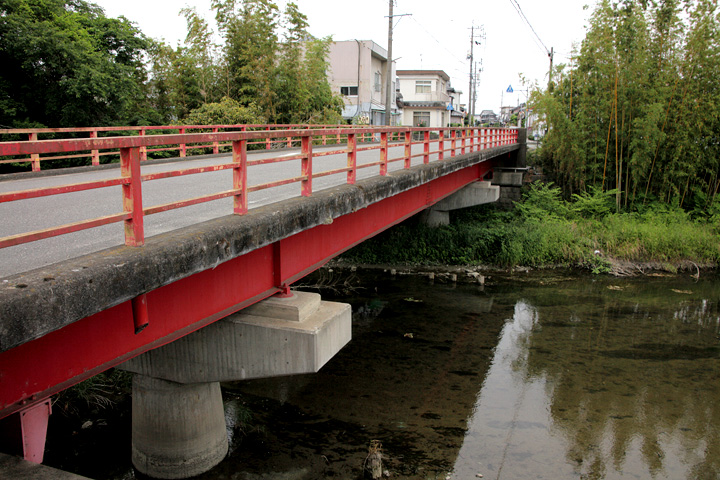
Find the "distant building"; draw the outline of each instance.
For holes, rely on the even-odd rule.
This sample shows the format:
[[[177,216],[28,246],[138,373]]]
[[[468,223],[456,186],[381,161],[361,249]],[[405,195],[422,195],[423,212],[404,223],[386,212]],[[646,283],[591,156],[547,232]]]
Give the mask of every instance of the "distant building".
[[[479,121],[481,125],[494,124],[498,122],[498,118],[496,114],[491,110],[483,110],[480,114]]]
[[[449,85],[449,77],[443,70],[397,70],[398,88],[402,96],[402,125],[411,126],[445,127],[450,124],[454,107],[448,91]]]
[[[342,116],[346,121],[359,124],[378,125],[385,125],[385,106],[387,51],[371,40],[350,40],[346,41],[333,42],[330,47],[329,56],[329,81],[334,92],[342,95],[344,102]],[[400,113],[397,107],[395,95],[396,86],[394,80],[391,87],[392,97],[391,109],[393,118],[393,125],[399,124]],[[392,73],[391,78],[395,79],[395,62],[392,62]]]
[[[460,99],[462,92],[454,88],[448,83],[447,93],[449,95],[452,108],[450,111],[450,124],[458,124],[462,125],[466,116],[465,107],[463,104],[460,104]]]
[[[511,119],[511,117],[514,112],[514,107],[510,106],[503,106],[502,105],[500,114],[498,120],[501,124],[505,125],[509,123]]]

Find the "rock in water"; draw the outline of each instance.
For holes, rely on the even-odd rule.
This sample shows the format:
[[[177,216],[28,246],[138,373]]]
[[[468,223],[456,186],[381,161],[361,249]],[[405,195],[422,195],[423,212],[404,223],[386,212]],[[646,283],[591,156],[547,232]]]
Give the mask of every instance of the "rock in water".
[[[366,472],[368,472],[373,480],[381,479],[383,474],[382,461],[382,446],[380,440],[372,440],[370,443],[368,455],[365,460],[364,465]]]

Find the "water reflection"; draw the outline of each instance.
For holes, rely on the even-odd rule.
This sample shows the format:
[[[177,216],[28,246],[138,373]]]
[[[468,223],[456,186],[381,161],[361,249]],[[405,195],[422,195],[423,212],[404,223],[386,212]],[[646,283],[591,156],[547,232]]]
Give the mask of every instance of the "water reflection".
[[[720,386],[718,382],[718,334],[720,322],[717,283],[706,282],[677,288],[679,279],[650,281],[623,281],[619,286],[608,282],[579,283],[569,281],[552,288],[524,287],[513,314],[503,329],[487,377],[483,382],[453,474],[454,478],[471,478],[479,473],[489,478],[719,478],[720,456],[718,437]]]
[[[303,478],[362,478],[361,470],[371,439],[381,440],[386,457],[386,467],[398,478],[446,478],[454,463],[466,430],[468,414],[472,410],[479,384],[486,375],[495,342],[502,326],[502,320],[511,310],[491,307],[493,298],[473,288],[452,289],[448,286],[434,286],[421,279],[405,278],[390,283],[386,279],[371,282],[373,289],[363,289],[353,300],[353,340],[316,375],[257,380],[237,383],[232,388],[248,400],[264,425],[264,451],[255,450],[253,437],[217,470],[203,478],[218,478],[242,468],[237,478],[252,478],[261,472],[273,471],[277,474],[266,478],[284,478],[288,472],[303,465],[310,469]],[[270,468],[266,462],[270,456],[273,462]],[[491,310],[504,313],[487,313]]]
[[[414,479],[508,479],[720,478],[720,349],[720,281],[676,278],[606,279],[556,277],[544,273],[491,279],[483,291],[476,286],[432,284],[415,277],[364,276],[355,296],[341,299],[353,303],[353,340],[317,374],[241,382],[226,386],[226,412],[233,451],[218,467],[197,478],[204,480],[309,480],[327,478],[360,479],[370,440],[381,440],[391,478]],[[57,466],[94,478],[120,479],[118,473],[131,471],[129,452],[117,453],[115,448],[80,449],[77,442],[83,431],[78,426],[60,441],[50,441],[48,458]],[[123,418],[121,446],[129,451],[129,410]],[[94,434],[97,445],[110,445],[99,429]]]

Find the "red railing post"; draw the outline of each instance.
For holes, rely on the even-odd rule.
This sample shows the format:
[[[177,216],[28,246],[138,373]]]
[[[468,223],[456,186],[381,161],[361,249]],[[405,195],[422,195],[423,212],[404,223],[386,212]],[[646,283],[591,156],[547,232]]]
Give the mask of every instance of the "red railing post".
[[[131,212],[131,218],[125,220],[125,244],[129,246],[142,246],[144,243],[144,219],[142,201],[141,173],[139,155],[139,147],[132,147],[128,148],[121,148],[120,152],[121,162],[121,176],[125,178],[130,178],[130,183],[122,185],[123,201],[123,210],[126,212]]]
[[[451,156],[454,157],[456,156],[456,146],[457,134],[457,130],[452,130],[451,133]]]
[[[445,131],[441,129],[440,131],[439,129],[439,138],[438,143],[439,149],[438,158],[441,162],[444,158],[444,137]]]
[[[272,143],[270,137],[268,137],[270,136],[266,137],[266,150],[270,150],[272,145]],[[266,128],[266,131],[270,132],[270,128],[268,125]]]
[[[430,132],[431,131],[427,130],[423,132],[423,162],[426,164],[430,163],[429,162],[430,140]]]
[[[388,167],[388,136],[387,132],[382,132],[381,135],[380,162],[381,160],[380,169],[380,175],[384,177],[387,173]]]
[[[219,154],[219,143],[216,139],[213,143],[213,154]],[[218,133],[219,129],[218,127],[214,127],[212,130],[213,133]]]
[[[147,160],[147,148],[146,146],[142,146],[141,145],[139,154],[140,156],[140,162],[143,162]],[[146,134],[146,130],[142,128],[139,132],[140,137],[141,136],[145,136]]]
[[[41,169],[40,162],[40,158],[39,154],[33,153],[31,156],[32,167],[32,171],[40,171]],[[37,141],[37,133],[29,133],[29,141]]]
[[[301,195],[307,197],[312,196],[312,134],[301,137],[302,152],[301,169],[301,176],[304,177],[301,183]]]
[[[91,150],[92,159],[91,161],[93,166],[96,166],[100,164],[99,155],[99,151],[98,149],[95,149]],[[90,138],[97,138],[98,136],[98,131],[95,129],[90,132]]]
[[[461,153],[463,156],[466,152],[467,129],[463,128],[461,131]]]
[[[289,136],[287,138],[287,148],[292,148],[292,138],[293,137]]]
[[[357,141],[355,132],[348,134],[347,165],[348,169],[347,176],[347,184],[355,184],[356,178],[357,150]]]
[[[10,422],[9,425],[16,424],[21,442],[24,460],[39,464],[43,462],[46,440],[47,428],[50,414],[52,413],[51,400],[48,398],[40,402],[22,409],[17,413],[19,417],[18,422]],[[8,428],[12,431],[12,426]]]
[[[405,144],[404,157],[404,168],[408,170],[411,166],[411,161],[412,159],[411,154],[412,142],[411,144],[412,136],[412,131],[405,131],[405,139],[404,146]]]
[[[186,157],[186,144],[182,143],[179,146],[179,153],[180,157]],[[186,129],[184,128],[180,128],[179,130],[179,134],[185,134]]]
[[[232,141],[233,161],[233,189],[240,191],[234,195],[234,214],[240,215],[245,214],[248,210],[247,183],[247,140],[236,140]]]

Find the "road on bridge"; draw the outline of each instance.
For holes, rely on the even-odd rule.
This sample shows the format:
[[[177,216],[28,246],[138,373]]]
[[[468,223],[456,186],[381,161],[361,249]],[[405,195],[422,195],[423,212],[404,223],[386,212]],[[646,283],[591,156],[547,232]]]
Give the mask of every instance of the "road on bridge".
[[[120,186],[99,189],[50,196],[0,204],[0,237],[33,231],[122,212],[122,195]],[[0,249],[0,278],[6,277],[123,244],[124,238],[123,223],[117,223],[21,245]],[[207,195],[232,188],[232,170],[222,171],[155,180],[143,183],[143,207],[148,207]],[[233,198],[226,198],[144,217],[145,235],[149,237],[212,219],[232,214]],[[0,193],[116,178],[120,176],[119,168],[4,181],[0,181]],[[248,187],[301,175],[301,160],[292,160],[248,167]],[[142,173],[146,174],[229,163],[233,160],[230,154],[186,159],[160,164],[142,166]],[[301,195],[299,182],[250,193],[248,199],[249,209]],[[317,173],[343,167],[346,163],[346,153],[313,157],[313,173]],[[342,173],[313,179],[313,192],[346,183],[346,173]],[[296,155],[300,150],[248,152],[248,161]],[[378,160],[379,150],[357,152],[357,167]],[[379,175],[379,166],[357,169],[357,180]],[[388,159],[403,158],[404,145],[397,144],[389,148]],[[388,172],[403,169],[403,161],[396,161],[388,164]],[[330,147],[313,147],[313,153],[341,149],[338,145]],[[422,152],[423,146],[415,144],[412,151],[414,155]],[[412,166],[424,162],[421,155],[412,159]],[[438,158],[435,153],[429,157],[432,162]]]

